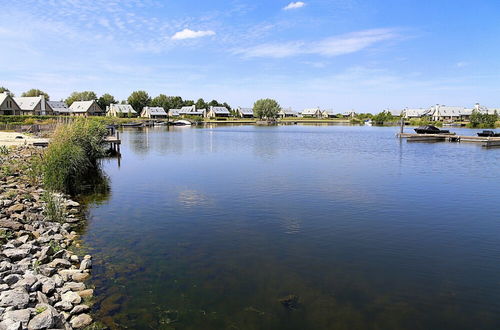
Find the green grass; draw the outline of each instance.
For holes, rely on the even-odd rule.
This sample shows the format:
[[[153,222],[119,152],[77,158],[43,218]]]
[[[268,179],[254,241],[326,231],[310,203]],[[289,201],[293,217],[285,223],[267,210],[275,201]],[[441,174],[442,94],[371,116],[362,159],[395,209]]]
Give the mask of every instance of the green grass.
[[[42,200],[46,203],[43,213],[49,221],[63,223],[65,219],[65,215],[64,211],[65,211],[62,199],[57,195],[51,192],[45,191],[42,196]]]

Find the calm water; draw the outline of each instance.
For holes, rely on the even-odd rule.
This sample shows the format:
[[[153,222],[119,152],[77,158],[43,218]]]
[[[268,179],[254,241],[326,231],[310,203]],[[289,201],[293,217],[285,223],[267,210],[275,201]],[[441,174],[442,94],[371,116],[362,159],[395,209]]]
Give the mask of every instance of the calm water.
[[[430,143],[408,143],[395,138],[396,128],[333,126],[283,126],[277,127],[221,126],[212,128],[156,128],[124,131],[120,166],[115,159],[103,163],[110,180],[111,193],[89,207],[88,221],[83,238],[95,260],[93,283],[97,287],[95,310],[101,320],[113,328],[149,329],[500,329],[500,220],[499,169],[500,149],[486,150],[474,144]],[[296,309],[287,309],[278,300],[288,295],[296,295],[300,301]]]

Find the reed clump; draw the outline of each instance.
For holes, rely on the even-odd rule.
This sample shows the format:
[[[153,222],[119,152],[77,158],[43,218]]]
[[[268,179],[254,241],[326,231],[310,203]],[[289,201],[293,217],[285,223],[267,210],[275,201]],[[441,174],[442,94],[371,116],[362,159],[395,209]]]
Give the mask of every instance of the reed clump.
[[[71,194],[75,192],[78,186],[88,174],[99,169],[98,163],[98,159],[105,154],[104,144],[107,133],[106,127],[102,122],[90,119],[79,119],[68,124],[60,125],[55,131],[50,144],[43,157],[42,166],[43,180],[46,188],[50,190],[63,192]]]

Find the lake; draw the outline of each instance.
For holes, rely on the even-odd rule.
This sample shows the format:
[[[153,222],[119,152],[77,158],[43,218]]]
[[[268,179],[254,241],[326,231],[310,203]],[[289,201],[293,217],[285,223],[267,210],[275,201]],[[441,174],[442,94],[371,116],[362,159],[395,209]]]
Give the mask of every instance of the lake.
[[[98,319],[114,329],[500,329],[500,220],[499,169],[500,149],[483,149],[480,145],[461,143],[408,143],[395,138],[398,128],[319,125],[298,125],[267,127],[221,125],[216,127],[161,127],[126,130],[122,132],[121,160],[111,159],[103,161],[103,169],[109,178],[110,193],[96,196],[88,206],[86,226],[83,230],[83,243],[94,258],[92,284],[96,286],[95,312]],[[475,130],[451,129],[471,136]]]

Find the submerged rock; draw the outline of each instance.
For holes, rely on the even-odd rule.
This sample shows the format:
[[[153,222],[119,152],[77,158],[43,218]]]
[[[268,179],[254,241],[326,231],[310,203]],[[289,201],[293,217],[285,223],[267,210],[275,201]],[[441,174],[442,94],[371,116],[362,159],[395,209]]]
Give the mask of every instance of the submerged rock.
[[[73,328],[78,329],[85,327],[91,324],[92,322],[92,318],[87,314],[81,314],[77,316],[75,316],[71,319],[70,323]]]
[[[298,296],[292,294],[279,299],[279,301],[285,308],[289,310],[293,310],[297,309],[299,304],[299,300]]]

